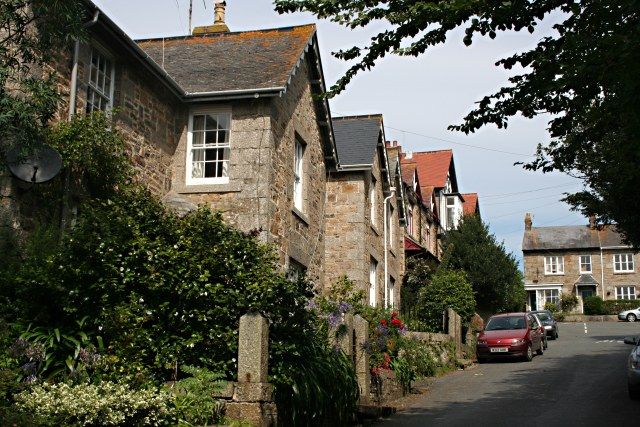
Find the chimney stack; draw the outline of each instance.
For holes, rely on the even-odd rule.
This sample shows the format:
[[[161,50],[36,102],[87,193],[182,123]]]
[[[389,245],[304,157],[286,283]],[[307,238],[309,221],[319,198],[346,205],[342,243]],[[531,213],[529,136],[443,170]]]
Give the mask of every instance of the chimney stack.
[[[526,213],[524,223],[525,221],[525,231],[530,231],[532,228],[532,218],[530,213]]]
[[[226,1],[216,2],[214,1],[214,21],[213,25],[207,26],[203,26],[194,28],[192,34],[195,35],[203,35],[215,33],[222,33],[230,31],[228,27],[225,22],[226,5]]]
[[[595,229],[596,227],[596,216],[592,214],[589,217],[589,225],[590,229]]]

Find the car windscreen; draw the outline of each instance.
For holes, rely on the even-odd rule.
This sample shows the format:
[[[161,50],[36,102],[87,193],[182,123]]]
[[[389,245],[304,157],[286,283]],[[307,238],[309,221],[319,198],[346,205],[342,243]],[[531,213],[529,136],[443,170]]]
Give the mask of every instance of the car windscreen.
[[[500,317],[494,317],[489,320],[485,328],[486,331],[503,330],[526,329],[526,319],[522,316],[502,316]]]
[[[541,321],[546,321],[551,320],[551,316],[548,315],[550,314],[544,313],[536,313],[536,314]]]

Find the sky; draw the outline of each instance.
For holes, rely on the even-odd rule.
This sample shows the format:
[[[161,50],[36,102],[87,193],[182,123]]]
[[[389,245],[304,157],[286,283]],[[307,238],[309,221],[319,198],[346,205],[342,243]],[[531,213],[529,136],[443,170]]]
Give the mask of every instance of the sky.
[[[483,96],[491,94],[508,83],[509,72],[494,65],[498,59],[532,48],[541,37],[552,34],[551,26],[556,16],[545,20],[533,34],[512,32],[500,34],[494,40],[477,38],[469,48],[462,43],[463,32],[458,30],[452,33],[445,44],[431,49],[424,56],[407,58],[392,55],[385,57],[373,70],[359,74],[342,93],[329,102],[334,116],[383,113],[387,140],[398,140],[404,151],[422,151],[452,149],[460,192],[478,192],[482,217],[498,240],[521,262],[521,246],[525,212],[532,212],[534,226],[587,224],[587,220],[559,200],[564,193],[583,189],[580,181],[560,173],[545,174],[524,170],[514,162],[531,160],[537,144],[550,141],[546,130],[549,117],[542,117],[532,120],[517,118],[510,120],[507,130],[488,126],[470,135],[448,131],[447,126],[461,122],[463,118]],[[316,23],[325,79],[330,87],[350,65],[333,57],[332,52],[358,45],[363,46],[375,34],[386,27],[380,24],[363,29],[351,30],[305,13],[280,15],[275,12],[271,0],[227,0],[226,21],[231,31],[240,31]],[[182,35],[189,34],[189,0],[92,0],[133,39]],[[192,27],[213,24],[213,0],[193,0]]]

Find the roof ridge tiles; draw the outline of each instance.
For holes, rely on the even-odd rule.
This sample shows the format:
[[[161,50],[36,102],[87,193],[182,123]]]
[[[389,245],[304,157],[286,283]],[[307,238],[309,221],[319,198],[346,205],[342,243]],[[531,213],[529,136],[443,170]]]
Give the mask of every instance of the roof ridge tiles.
[[[161,41],[196,39],[211,38],[229,36],[237,35],[247,33],[274,32],[284,32],[304,28],[316,28],[316,23],[310,23],[308,24],[296,25],[292,26],[247,30],[223,32],[198,34],[196,35],[190,34],[162,37],[152,37],[136,39],[132,40],[137,43]]]

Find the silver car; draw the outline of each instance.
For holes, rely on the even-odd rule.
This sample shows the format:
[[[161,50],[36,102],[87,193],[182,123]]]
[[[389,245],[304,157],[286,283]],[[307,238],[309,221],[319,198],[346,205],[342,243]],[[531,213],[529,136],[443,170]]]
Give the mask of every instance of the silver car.
[[[621,320],[625,320],[629,322],[634,322],[640,319],[640,307],[637,308],[623,311],[618,314],[618,319]]]
[[[628,359],[627,372],[628,393],[631,399],[640,399],[640,337],[625,337],[624,343],[634,345],[634,348],[630,354]]]

